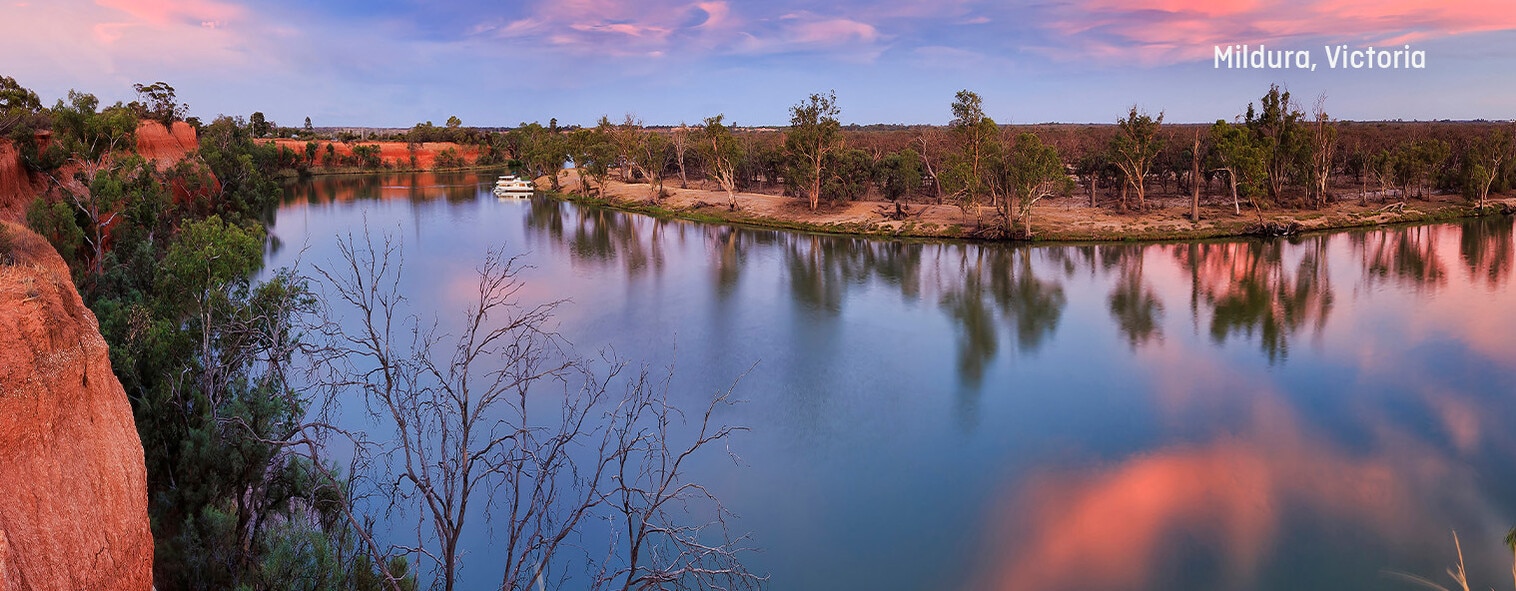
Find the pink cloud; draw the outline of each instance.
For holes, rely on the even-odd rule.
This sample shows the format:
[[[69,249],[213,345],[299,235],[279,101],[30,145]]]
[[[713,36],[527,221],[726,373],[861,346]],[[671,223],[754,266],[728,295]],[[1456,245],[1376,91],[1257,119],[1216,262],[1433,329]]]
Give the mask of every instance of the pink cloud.
[[[885,37],[875,25],[852,18],[801,11],[774,17],[761,14],[745,18],[726,0],[658,0],[636,3],[619,0],[568,0],[541,4],[523,18],[500,25],[476,28],[476,32],[487,33],[500,38],[524,41],[543,40],[565,51],[605,55],[659,55],[679,52],[713,54],[764,54],[861,48],[877,53],[875,46]]]
[[[1516,13],[1505,3],[1492,0],[1456,0],[1432,4],[1409,0],[1370,1],[1366,0],[1287,2],[1271,0],[1208,1],[1204,0],[1077,0],[1056,14],[1045,27],[1059,36],[1077,41],[1040,49],[1054,57],[1124,61],[1152,65],[1208,57],[1214,45],[1303,42],[1404,43],[1471,33],[1516,29]]]
[[[177,24],[223,23],[242,18],[245,12],[241,6],[216,2],[210,0],[95,0],[99,6],[124,12],[138,20],[154,26],[167,26]]]

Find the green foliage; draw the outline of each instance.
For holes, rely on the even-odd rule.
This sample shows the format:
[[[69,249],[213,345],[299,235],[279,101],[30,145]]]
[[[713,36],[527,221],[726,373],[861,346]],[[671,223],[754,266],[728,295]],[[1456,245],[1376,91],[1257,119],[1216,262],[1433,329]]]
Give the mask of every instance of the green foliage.
[[[219,184],[220,191],[193,203],[192,208],[196,218],[214,214],[231,221],[237,221],[259,217],[276,203],[282,191],[272,178],[279,165],[278,151],[273,145],[254,142],[251,127],[240,125],[237,120],[223,116],[216,119],[200,133],[200,158]],[[202,177],[196,182],[206,189],[213,188],[209,178]]]
[[[1155,159],[1162,149],[1163,142],[1158,132],[1163,122],[1164,114],[1160,113],[1156,119],[1144,112],[1140,112],[1134,104],[1126,117],[1117,121],[1119,131],[1112,140],[1110,148],[1112,159],[1124,176],[1128,187],[1135,189],[1139,208],[1145,208],[1145,181],[1153,166]]]
[[[859,199],[865,194],[874,175],[874,164],[870,155],[861,149],[843,149],[828,154],[825,169],[828,175],[821,194],[828,200],[841,201],[850,201]]]
[[[1304,115],[1292,101],[1290,93],[1282,90],[1275,84],[1261,99],[1258,111],[1250,102],[1245,115],[1245,124],[1254,136],[1255,143],[1262,150],[1269,198],[1277,202],[1282,197],[1285,183],[1299,175],[1303,164],[1308,161],[1310,139],[1303,123]]]
[[[1030,133],[1021,133],[1009,155],[1003,174],[1008,197],[1002,206],[1002,215],[1010,219],[1014,230],[1014,220],[1026,219],[1026,234],[1031,237],[1030,216],[1034,203],[1046,197],[1066,193],[1074,187],[1055,148],[1044,143],[1037,135]]]
[[[183,120],[187,114],[189,108],[187,104],[177,102],[176,92],[173,87],[164,82],[160,81],[149,85],[137,84],[132,85],[134,89],[138,94],[141,101],[132,103],[141,118],[150,118],[158,121],[167,127],[171,127],[174,121]]]
[[[514,152],[525,167],[528,175],[534,178],[548,175],[552,190],[559,190],[558,172],[570,158],[570,142],[561,134],[552,131],[535,122],[519,127],[508,134],[510,143],[516,147]]]
[[[460,155],[456,147],[448,147],[443,150],[437,155],[433,166],[440,169],[451,168],[461,168],[468,165],[467,161]]]
[[[40,99],[33,91],[22,86],[13,78],[6,76],[0,76],[0,137],[10,137],[14,140],[18,138],[12,136],[13,130],[24,127],[21,139],[29,142],[33,127],[25,125],[33,116],[42,110]]]
[[[56,150],[69,159],[77,161],[96,162],[114,152],[133,149],[138,118],[132,110],[119,104],[97,111],[100,102],[94,95],[79,93],[71,90],[68,94],[68,103],[60,100],[52,110],[53,146],[48,151]],[[65,157],[54,157],[47,160],[62,163]]]
[[[830,92],[825,95],[812,94],[805,100],[790,108],[791,119],[784,143],[788,164],[785,174],[786,183],[792,188],[803,192],[808,196],[811,208],[815,210],[822,194],[822,184],[825,179],[827,155],[838,149],[841,143],[839,117],[840,111],[836,104],[835,92]]]
[[[252,136],[258,138],[267,137],[275,125],[266,119],[264,114],[260,111],[253,113],[249,118],[248,122]]]
[[[1004,147],[1000,141],[1000,130],[998,124],[984,113],[981,98],[976,93],[960,89],[951,108],[954,117],[949,127],[960,148],[946,157],[941,175],[943,189],[954,195],[961,206],[966,209],[977,206],[987,200],[994,201],[994,177],[1004,155]]]
[[[617,154],[616,146],[602,128],[588,128],[574,131],[568,137],[569,155],[575,166],[575,172],[579,179],[581,188],[588,195],[590,190],[589,179],[593,178],[597,184],[603,186],[610,169],[614,165]]]
[[[887,200],[896,201],[920,189],[922,181],[919,153],[910,148],[906,148],[897,152],[893,152],[883,157],[875,168],[873,181]]]
[[[381,147],[376,144],[365,144],[352,147],[353,155],[359,166],[366,169],[375,170],[382,168],[384,163],[381,156],[382,152]]]
[[[1245,127],[1219,120],[1209,129],[1213,146],[1212,159],[1208,166],[1224,170],[1228,173],[1228,182],[1231,186],[1236,197],[1247,197],[1250,201],[1263,193],[1266,180],[1265,166],[1267,154],[1254,135]]]
[[[28,227],[46,239],[76,273],[82,273],[81,261],[83,257],[84,232],[75,220],[75,211],[66,202],[50,202],[42,197],[37,197],[27,209],[26,222]]]

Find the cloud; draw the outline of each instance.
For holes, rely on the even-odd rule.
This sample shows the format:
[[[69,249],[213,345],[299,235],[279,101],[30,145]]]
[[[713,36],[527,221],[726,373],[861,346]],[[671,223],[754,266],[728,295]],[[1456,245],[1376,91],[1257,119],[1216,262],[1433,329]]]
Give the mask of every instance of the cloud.
[[[876,25],[845,16],[822,14],[806,11],[784,11],[782,7],[768,6],[740,11],[726,0],[656,0],[635,3],[618,0],[572,0],[541,4],[525,16],[475,29],[478,33],[520,43],[544,43],[557,50],[574,54],[618,57],[661,54],[674,54],[692,57],[817,52],[851,56],[863,53],[877,54],[877,46],[885,37]]]
[[[1364,0],[1333,1],[1323,0],[1286,3],[1279,0],[1242,0],[1234,2],[1199,0],[1076,0],[1052,11],[1044,25],[1055,42],[1037,47],[1038,51],[1058,59],[1085,59],[1146,65],[1160,65],[1210,56],[1214,45],[1241,44],[1406,43],[1472,33],[1516,29],[1516,14],[1506,3],[1489,0],[1456,0],[1432,4],[1407,0],[1372,1]]]

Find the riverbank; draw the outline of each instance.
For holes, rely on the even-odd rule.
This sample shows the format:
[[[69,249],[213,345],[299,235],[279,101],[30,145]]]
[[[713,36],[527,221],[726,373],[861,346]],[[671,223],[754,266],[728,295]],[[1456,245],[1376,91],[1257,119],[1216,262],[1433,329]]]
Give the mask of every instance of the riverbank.
[[[859,201],[822,205],[813,212],[802,199],[758,193],[738,193],[734,210],[725,191],[678,187],[678,179],[665,183],[666,196],[655,204],[650,199],[650,185],[609,180],[597,197],[584,196],[572,171],[566,171],[560,178],[561,198],[651,215],[702,222],[874,237],[975,239],[994,219],[995,212],[986,206],[977,212],[950,205],[911,203],[906,218],[894,221],[885,215],[893,212],[893,204],[877,201]],[[1203,198],[1200,223],[1189,221],[1190,201],[1173,197],[1149,197],[1148,211],[1122,213],[1109,206],[1090,207],[1087,196],[1065,196],[1040,201],[1032,213],[1033,241],[1127,241],[1182,240],[1245,236],[1258,232],[1261,218],[1244,202],[1239,214],[1229,199]],[[1372,197],[1366,206],[1353,197],[1318,210],[1284,209],[1261,211],[1262,224],[1298,233],[1452,220],[1481,214],[1460,195],[1434,195],[1430,200],[1390,198],[1385,204]],[[1490,197],[1484,215],[1516,211],[1516,196]],[[537,179],[538,187],[547,186],[548,178]]]

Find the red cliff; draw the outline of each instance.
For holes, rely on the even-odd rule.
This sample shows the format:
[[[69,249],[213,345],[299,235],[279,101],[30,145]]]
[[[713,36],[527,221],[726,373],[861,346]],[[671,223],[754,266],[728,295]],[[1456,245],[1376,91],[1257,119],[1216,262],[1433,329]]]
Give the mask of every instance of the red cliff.
[[[95,316],[83,304],[71,282],[65,263],[42,238],[14,224],[3,223],[14,246],[6,261],[0,261],[0,591],[100,589],[151,590],[153,545],[149,524],[143,451],[125,393],[113,374]]]
[[[144,158],[152,161],[161,169],[183,160],[199,148],[196,129],[183,121],[174,122],[171,130],[156,120],[140,120],[136,132],[137,152]]]
[[[23,163],[19,152],[9,140],[0,140],[0,219],[20,220],[24,215],[25,209],[31,201],[41,191],[41,187],[35,186]]]

